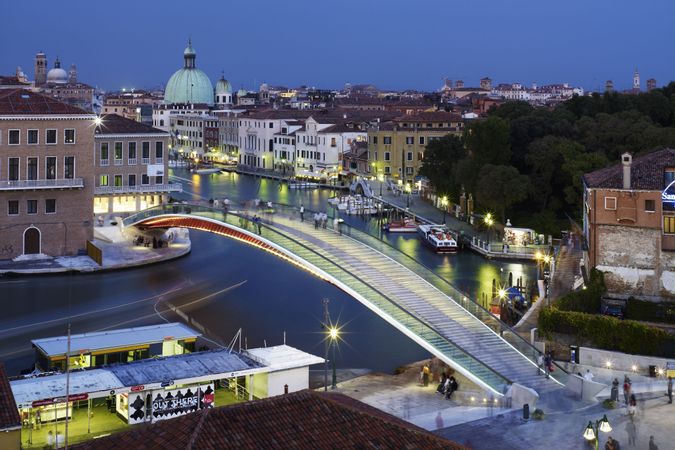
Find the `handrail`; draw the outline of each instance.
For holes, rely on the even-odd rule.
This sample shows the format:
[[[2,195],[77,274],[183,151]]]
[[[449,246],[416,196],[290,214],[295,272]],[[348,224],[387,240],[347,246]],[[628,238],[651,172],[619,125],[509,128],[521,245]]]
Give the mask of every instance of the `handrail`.
[[[224,218],[223,210],[196,204],[180,203],[155,206],[123,219],[124,226],[131,226],[148,218],[161,215],[184,214],[192,215],[196,212],[207,212],[219,215],[218,221],[232,225],[226,220],[230,217],[234,217],[265,229],[288,240],[322,259],[332,266],[352,277],[358,282],[374,292],[381,297],[390,305],[399,310],[442,340],[447,342],[466,358],[482,367],[499,379],[503,380],[507,384],[512,384],[511,380],[466,351],[450,339],[438,332],[435,327],[422,318],[402,307],[378,289],[370,285],[357,275],[341,266],[325,256],[297,240],[262,222],[254,223],[250,216],[228,211]],[[491,386],[495,391],[500,392],[503,385],[488,381],[480,377],[487,385]],[[409,325],[400,321],[387,311],[383,311],[393,319],[412,331]],[[429,339],[424,339],[432,346],[438,349],[438,346],[432,343]],[[465,366],[452,357],[457,365]],[[465,367],[467,371],[471,371],[470,367]]]
[[[401,255],[425,269],[429,274],[464,298],[469,300],[474,308],[479,308],[481,315],[476,314],[457,301],[450,295],[448,295],[454,302],[467,311],[483,323],[490,322],[497,326],[500,336],[506,340],[502,332],[509,332],[509,336],[514,336],[520,345],[524,345],[528,350],[533,352],[533,358],[530,360],[536,363],[536,355],[541,353],[540,351],[521,336],[511,327],[496,317],[467,294],[455,286],[450,282],[436,273],[423,262],[403,252],[384,240],[379,239],[369,233],[357,229],[346,223],[342,222],[340,226],[346,227],[350,230],[348,235],[358,240],[367,245],[373,247],[367,242],[365,242],[352,235],[352,231],[356,234],[366,235],[371,240],[375,239],[378,244],[383,245],[394,251],[397,255]],[[273,204],[296,210],[297,206],[281,203],[273,203]],[[561,372],[568,376],[569,373],[562,366],[554,362]],[[308,213],[314,213],[315,211],[304,209]],[[329,225],[332,229],[333,225],[329,222]],[[342,233],[346,234],[343,229]],[[484,320],[486,317],[489,321]]]

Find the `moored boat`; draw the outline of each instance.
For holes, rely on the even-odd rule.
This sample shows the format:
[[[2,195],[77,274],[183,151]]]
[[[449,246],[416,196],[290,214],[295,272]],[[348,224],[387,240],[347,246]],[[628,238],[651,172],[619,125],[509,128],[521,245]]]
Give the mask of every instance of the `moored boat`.
[[[388,223],[383,225],[383,229],[388,232],[393,233],[412,233],[417,232],[417,225],[414,219],[410,218],[405,218],[401,220],[392,221]]]
[[[417,227],[419,233],[423,241],[432,248],[435,252],[456,252],[458,248],[457,242],[451,231],[444,225],[430,224],[424,224]]]

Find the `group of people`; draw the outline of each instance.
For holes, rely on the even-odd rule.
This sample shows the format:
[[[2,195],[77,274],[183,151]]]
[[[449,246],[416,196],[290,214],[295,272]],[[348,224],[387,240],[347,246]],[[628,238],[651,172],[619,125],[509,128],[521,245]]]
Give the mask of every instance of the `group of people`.
[[[542,370],[544,372],[547,378],[549,379],[550,373],[554,371],[554,366],[553,361],[554,363],[553,355],[551,351],[544,353],[540,353],[537,359],[537,374],[541,374]]]
[[[446,397],[446,399],[450,399],[452,395],[458,388],[458,383],[454,376],[449,376],[443,371],[441,380],[437,388],[437,392]]]
[[[327,228],[328,215],[325,213],[318,212],[314,214],[314,225],[315,229],[323,228]]]

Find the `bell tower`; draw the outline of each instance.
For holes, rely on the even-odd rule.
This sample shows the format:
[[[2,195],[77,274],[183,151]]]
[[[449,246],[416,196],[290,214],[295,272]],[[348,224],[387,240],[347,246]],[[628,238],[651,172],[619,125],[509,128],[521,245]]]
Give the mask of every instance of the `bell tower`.
[[[634,72],[633,79],[633,90],[637,92],[639,92],[641,88],[640,85],[640,77],[637,67]]]
[[[35,62],[35,86],[41,86],[46,83],[47,67],[47,62],[46,55],[42,52],[36,53]]]

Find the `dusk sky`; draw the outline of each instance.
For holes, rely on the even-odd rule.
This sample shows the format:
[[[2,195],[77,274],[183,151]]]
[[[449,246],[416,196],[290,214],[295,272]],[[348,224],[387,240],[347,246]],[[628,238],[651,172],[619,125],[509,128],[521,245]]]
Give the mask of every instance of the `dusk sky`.
[[[638,66],[644,87],[647,78],[655,78],[660,86],[675,78],[675,0],[572,0],[564,2],[525,0],[500,1],[400,0],[322,0],[130,1],[101,2],[76,0],[63,3],[14,1],[3,3],[3,24],[0,28],[0,74],[11,75],[19,64],[32,81],[35,52],[46,52],[50,69],[57,55],[66,69],[76,62],[80,80],[105,89],[163,87],[172,73],[183,65],[182,52],[190,35],[197,53],[197,66],[207,73],[215,85],[222,69],[235,88],[256,89],[261,82],[289,86],[306,85],[339,89],[346,83],[372,83],[384,89],[439,89],[444,77],[464,80],[467,86],[476,86],[480,77],[489,76],[495,82],[549,83],[565,82],[600,91],[608,78],[613,80],[617,89],[629,88],[634,68]]]

